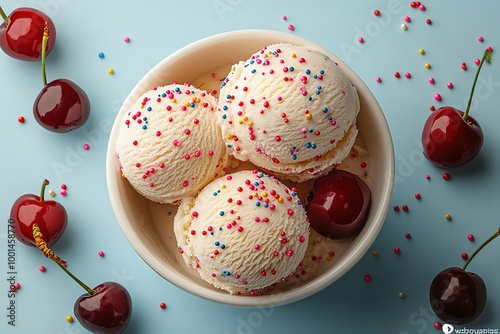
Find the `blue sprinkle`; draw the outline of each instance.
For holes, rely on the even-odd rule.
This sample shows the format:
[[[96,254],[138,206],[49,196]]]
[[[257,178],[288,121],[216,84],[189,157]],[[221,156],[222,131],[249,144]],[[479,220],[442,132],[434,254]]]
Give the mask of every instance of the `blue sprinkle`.
[[[143,126],[142,124],[142,129],[146,130],[147,129],[147,125],[145,123]]]
[[[166,97],[166,93],[162,93],[161,97],[162,95],[162,97]]]
[[[328,119],[330,121],[334,118],[331,116],[329,116]]]
[[[217,196],[217,194],[219,193],[215,192],[214,191],[213,196]]]
[[[261,204],[258,200],[255,204],[258,208]]]
[[[180,92],[180,88],[178,87],[176,87],[175,90],[176,92]]]
[[[148,106],[147,111],[151,111],[152,109],[153,108],[149,107]]]
[[[229,271],[225,270],[224,269],[223,274],[226,276],[230,276],[231,275]]]
[[[195,103],[191,103],[190,105],[191,107],[195,107]]]
[[[222,116],[222,119],[226,119],[227,117],[226,113],[225,115],[224,113]]]
[[[322,92],[319,90],[317,90],[316,93],[318,95]]]
[[[298,157],[294,154],[293,156],[292,154],[292,160],[296,160],[297,158]]]
[[[215,246],[219,246],[220,244],[220,242],[219,241],[215,241],[214,245],[215,243]]]
[[[222,231],[222,227],[219,227],[219,231]]]
[[[323,110],[324,113],[327,113],[328,111],[328,107],[324,107]]]
[[[319,72],[322,76],[324,74],[324,70],[320,70]]]
[[[212,235],[214,235],[214,232],[212,231],[209,233]]]
[[[305,73],[308,75],[312,72],[308,69],[306,69]]]
[[[316,80],[317,76],[316,74],[312,76],[314,77],[312,78],[315,78]]]
[[[265,203],[264,206],[266,208],[268,208],[269,204],[267,203]]]
[[[225,244],[221,244],[220,247],[221,249],[225,249]]]
[[[308,148],[311,148],[311,143],[309,142],[307,142],[305,146]]]
[[[228,93],[226,96],[226,99],[230,99],[231,97],[230,93],[229,95]]]
[[[259,186],[259,182],[257,181],[255,181],[254,184],[255,186]]]
[[[219,214],[220,216],[224,216],[224,211],[220,211]]]
[[[251,73],[255,73],[256,71],[256,69],[252,69],[251,72]]]
[[[311,148],[314,149],[318,148],[317,147],[316,144],[312,144]]]
[[[311,101],[312,99],[311,95],[310,97],[309,95],[308,100]]]
[[[103,52],[101,52],[98,54],[99,58],[103,59],[105,56]]]
[[[290,66],[289,69],[289,71],[293,72],[294,71],[294,67]]]

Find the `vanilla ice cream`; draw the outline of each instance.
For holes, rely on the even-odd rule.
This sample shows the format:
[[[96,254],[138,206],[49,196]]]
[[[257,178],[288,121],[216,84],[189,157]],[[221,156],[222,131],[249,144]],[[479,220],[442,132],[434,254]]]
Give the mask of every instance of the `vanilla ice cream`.
[[[298,198],[294,189],[289,189],[276,178],[255,170],[243,170],[218,178],[202,189],[198,196],[183,199],[174,218],[174,231],[180,251],[186,264],[199,272],[200,277],[214,286],[234,294],[254,294],[292,274],[303,259],[308,246],[309,228],[305,211]]]
[[[251,56],[248,60],[239,62],[233,66],[222,84],[219,99],[220,122],[224,139],[232,154],[240,160],[248,160],[275,175],[299,182],[308,180],[327,173],[334,167],[339,165],[348,154],[357,136],[356,118],[360,107],[356,89],[348,78],[334,61],[315,49],[287,44],[274,44],[266,47]]]
[[[153,88],[141,96],[127,113],[123,115],[116,148],[123,175],[138,192],[149,200],[161,203],[176,203],[183,197],[193,195],[212,180],[224,174],[228,161],[227,150],[221,136],[221,131],[216,119],[217,99],[211,95],[190,85],[173,84]]]

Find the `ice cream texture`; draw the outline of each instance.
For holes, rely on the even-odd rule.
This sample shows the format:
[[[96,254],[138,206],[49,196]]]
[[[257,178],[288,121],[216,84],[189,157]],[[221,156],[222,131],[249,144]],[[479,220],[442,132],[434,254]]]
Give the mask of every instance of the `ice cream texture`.
[[[263,169],[277,176],[299,182],[309,180],[326,173],[340,164],[348,154],[357,136],[356,118],[360,108],[359,100],[356,89],[335,61],[314,48],[279,43],[270,45],[255,53],[248,59],[233,65],[221,87],[218,106],[223,137],[232,155],[240,160],[248,160]]]
[[[305,211],[294,189],[286,187],[283,183],[274,177],[255,170],[244,170],[229,174],[215,180],[202,189],[198,196],[183,199],[174,218],[174,230],[179,249],[186,264],[197,270],[201,278],[216,287],[234,294],[255,294],[292,274],[302,261],[308,247],[309,227]]]
[[[176,203],[184,197],[193,195],[212,180],[223,175],[229,159],[225,145],[222,139],[220,127],[217,123],[217,99],[204,91],[187,84],[172,84],[152,88],[141,96],[123,116],[116,147],[122,174],[139,193],[151,201],[162,203]]]

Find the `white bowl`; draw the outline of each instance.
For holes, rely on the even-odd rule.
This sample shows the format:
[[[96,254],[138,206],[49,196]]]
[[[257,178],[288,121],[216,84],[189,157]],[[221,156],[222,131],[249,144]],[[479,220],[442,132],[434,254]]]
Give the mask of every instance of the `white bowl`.
[[[108,191],[114,213],[124,234],[134,249],[149,266],[160,275],[176,286],[206,299],[228,304],[242,306],[273,306],[293,302],[311,295],[325,288],[337,280],[356,264],[371,246],[383,225],[389,206],[393,188],[394,176],[394,157],[392,140],[386,120],[378,103],[368,88],[358,76],[339,59],[329,51],[307,40],[288,33],[264,30],[243,30],[219,34],[195,42],[175,52],[167,57],[146,74],[133,89],[122,106],[112,129],[108,145],[106,168]],[[361,110],[357,120],[359,130],[370,156],[371,173],[376,176],[371,181],[372,203],[367,223],[358,236],[348,242],[344,250],[331,265],[318,268],[306,278],[301,279],[298,284],[286,285],[279,289],[273,289],[268,294],[256,296],[232,295],[212,287],[201,279],[194,270],[186,267],[179,253],[173,232],[172,221],[176,210],[175,206],[155,204],[141,197],[121,176],[115,150],[115,145],[118,135],[120,117],[143,93],[155,86],[173,83],[192,82],[201,75],[226,65],[230,68],[232,64],[245,59],[266,45],[280,42],[313,47],[322,51],[339,64],[357,88],[361,104]]]

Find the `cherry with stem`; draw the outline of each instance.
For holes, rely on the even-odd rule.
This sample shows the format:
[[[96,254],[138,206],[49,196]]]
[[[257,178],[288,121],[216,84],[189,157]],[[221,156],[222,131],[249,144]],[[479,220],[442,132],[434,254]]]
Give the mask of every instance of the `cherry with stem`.
[[[439,318],[447,323],[458,324],[466,324],[476,319],[482,312],[486,304],[487,296],[486,284],[480,276],[474,273],[465,271],[467,267],[475,256],[488,244],[494,239],[500,235],[500,228],[479,246],[463,265],[461,268],[455,267],[446,268],[435,276],[430,286],[429,295],[431,307],[434,312]]]
[[[79,128],[85,124],[90,115],[90,103],[87,95],[82,88],[73,82],[67,79],[57,79],[47,83],[46,67],[44,47],[42,47],[42,55],[41,59],[43,87],[35,100],[33,107],[34,118],[41,126],[50,131],[58,133],[65,133]],[[50,29],[45,26],[42,42],[42,46],[48,43],[50,35]]]
[[[86,294],[81,295],[75,302],[74,307],[74,314],[82,326],[93,333],[120,333],[124,331],[128,324],[132,313],[132,303],[130,295],[126,288],[115,282],[108,282],[102,283],[92,289],[66,268],[66,261],[56,255],[47,245],[37,224],[34,224],[32,229],[34,238],[37,246],[43,253],[48,258],[52,260],[69,276],[85,290]]]

